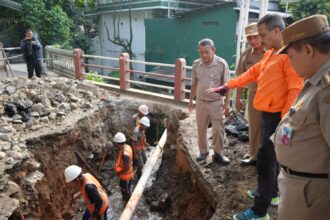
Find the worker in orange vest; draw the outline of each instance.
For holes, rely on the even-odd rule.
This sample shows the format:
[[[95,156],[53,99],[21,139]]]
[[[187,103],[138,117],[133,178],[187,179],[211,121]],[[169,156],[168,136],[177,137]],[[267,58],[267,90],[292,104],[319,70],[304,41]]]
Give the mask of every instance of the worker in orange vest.
[[[64,173],[67,184],[68,183],[72,182],[79,186],[82,195],[84,199],[87,204],[87,209],[86,207],[82,220],[89,220],[93,219],[100,220],[107,220],[108,199],[107,195],[101,185],[95,177],[88,173],[82,174],[82,168],[75,165],[71,165],[65,169]]]
[[[138,113],[134,114],[131,119],[132,119],[132,127],[133,129],[140,124],[140,122],[141,118],[148,115],[149,114],[148,107],[146,105],[142,104],[143,105],[140,105],[138,109]]]
[[[124,134],[120,132],[118,132],[114,137],[114,142],[118,144],[119,150],[118,159],[116,164],[115,164],[114,168],[118,175],[120,179],[120,184],[123,201],[127,202],[129,199],[131,195],[131,186],[133,175],[133,155],[132,150],[130,146],[126,144],[126,138]]]
[[[148,117],[145,116],[140,119],[140,125],[136,126],[133,132],[132,141],[132,145],[134,160],[138,168],[137,173],[139,179],[142,174],[142,170],[145,163],[147,159],[146,156],[144,149],[146,145],[148,148],[148,145],[146,141],[145,130],[148,127],[150,127],[150,121]]]

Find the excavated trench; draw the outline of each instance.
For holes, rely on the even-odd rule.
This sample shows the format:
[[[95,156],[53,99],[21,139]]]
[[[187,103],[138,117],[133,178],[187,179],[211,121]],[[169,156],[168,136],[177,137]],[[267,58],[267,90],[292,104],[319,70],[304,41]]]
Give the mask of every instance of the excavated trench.
[[[40,219],[44,220],[65,219],[81,219],[85,205],[82,197],[73,198],[79,190],[72,185],[65,182],[63,172],[66,167],[73,164],[82,165],[84,173],[90,171],[77,157],[78,153],[100,178],[108,193],[110,202],[108,219],[118,219],[124,208],[120,193],[119,180],[114,171],[113,166],[117,158],[118,151],[112,142],[114,133],[121,131],[129,137],[132,130],[131,116],[136,113],[139,105],[146,104],[149,108],[152,126],[147,132],[147,139],[151,146],[156,145],[166,126],[167,136],[164,150],[146,187],[132,219],[188,219],[215,220],[230,219],[233,214],[251,205],[253,201],[246,196],[246,190],[256,185],[256,167],[239,167],[240,160],[248,151],[247,144],[238,141],[234,138],[228,136],[224,148],[224,153],[233,161],[226,167],[213,163],[210,156],[206,162],[197,163],[194,156],[198,153],[195,116],[168,103],[152,102],[142,102],[137,99],[128,99],[120,98],[87,82],[83,82],[61,78],[50,78],[38,79],[14,78],[0,83],[0,185],[0,219]],[[17,99],[33,102],[30,121],[24,122],[20,112],[11,117],[5,115],[4,104]],[[272,207],[269,211],[272,219],[277,219],[276,208]],[[153,153],[154,147],[150,148],[149,156]],[[138,183],[133,180],[133,188]]]
[[[79,152],[95,172],[100,170],[100,176],[109,193],[110,204],[109,219],[118,219],[123,208],[118,182],[119,182],[112,167],[116,159],[117,151],[111,142],[113,134],[120,130],[128,132],[126,120],[135,112],[138,103],[130,103],[119,99],[114,102],[103,103],[99,110],[91,114],[79,118],[76,123],[50,134],[33,137],[26,139],[27,146],[34,157],[25,161],[18,167],[9,172],[12,182],[21,183],[23,198],[28,198],[28,201],[22,201],[21,208],[25,219],[81,219],[84,204],[81,198],[73,200],[73,195],[78,191],[73,185],[65,183],[63,171],[69,164],[77,164],[84,167],[84,171],[89,172],[77,158],[73,152]],[[133,219],[209,219],[213,214],[214,210],[203,197],[202,193],[194,186],[189,173],[177,174],[176,163],[176,151],[175,142],[171,144],[167,143],[163,155],[158,171],[154,174],[153,179],[146,189],[144,196],[138,207]],[[150,109],[158,109],[156,113],[151,112],[154,119],[160,119],[167,118],[167,124],[173,128],[178,125],[177,117],[170,117],[165,113],[174,115],[178,113],[184,118],[183,112],[172,110],[163,113],[164,107],[150,104]],[[165,129],[161,125],[153,123],[148,133],[148,141],[155,144],[159,135]],[[24,183],[27,177],[37,180],[34,185]],[[174,138],[175,132],[173,129],[169,136],[169,143]],[[105,154],[107,154],[104,165],[100,168],[100,162]],[[20,219],[19,214],[15,213],[8,219]],[[186,201],[196,201],[191,203]]]
[[[121,198],[118,178],[113,169],[118,151],[112,142],[113,136],[117,131],[121,131],[129,135],[131,131],[131,123],[130,118],[142,102],[112,97],[102,90],[97,90],[94,95],[80,91],[81,99],[85,98],[89,100],[90,106],[81,100],[81,111],[69,111],[64,115],[57,112],[57,118],[53,121],[45,122],[38,118],[39,124],[30,127],[26,124],[9,119],[1,112],[4,122],[0,121],[2,128],[13,127],[4,137],[1,133],[1,148],[5,156],[0,159],[0,166],[3,172],[0,179],[1,183],[0,195],[1,199],[0,210],[0,219],[81,219],[85,205],[81,197],[73,198],[79,190],[72,185],[65,182],[63,172],[66,167],[72,164],[82,165],[84,172],[89,172],[86,166],[78,160],[76,154],[80,154],[87,163],[99,176],[108,192],[110,204],[109,219],[118,219],[124,207]],[[169,105],[165,105],[148,102],[143,102],[149,106],[152,125],[147,134],[147,139],[151,146],[155,146],[166,126],[168,135],[165,147],[156,169],[148,183],[143,196],[132,219],[209,219],[213,216],[214,210],[189,173],[189,165],[186,158],[177,155],[177,134],[179,127],[179,121],[187,117],[186,113]],[[35,86],[44,85],[45,81],[29,82],[24,81],[23,86],[19,87],[14,79],[17,92],[27,92],[27,88],[31,89],[31,83]],[[64,96],[71,97],[72,88],[79,87],[79,82],[61,79],[60,83],[73,86],[70,91],[63,92]],[[79,89],[92,90],[89,86],[84,85]],[[10,145],[6,152],[4,145],[7,141]],[[186,167],[185,171],[178,169],[178,165]],[[51,86],[58,87],[58,81]],[[133,187],[138,183],[133,180]],[[100,100],[101,95],[107,98]],[[15,156],[15,152],[23,157]],[[101,162],[104,158],[104,163],[101,167]],[[152,154],[153,148],[148,154]],[[47,82],[52,83],[50,78]],[[41,93],[46,92],[41,89]]]

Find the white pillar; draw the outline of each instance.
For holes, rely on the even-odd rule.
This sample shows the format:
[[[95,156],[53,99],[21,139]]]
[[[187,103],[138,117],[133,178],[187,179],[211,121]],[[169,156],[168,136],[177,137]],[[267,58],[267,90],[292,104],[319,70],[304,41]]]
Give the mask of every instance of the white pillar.
[[[237,31],[237,37],[236,56],[236,65],[234,66],[237,66],[239,59],[240,55],[245,49],[246,40],[245,37],[245,30],[244,32],[245,27],[248,23],[249,13],[250,0],[241,0],[240,5],[240,11],[238,24]]]
[[[266,13],[267,14],[268,9],[268,5],[269,1],[267,0],[261,0],[260,9],[259,18],[263,17]]]

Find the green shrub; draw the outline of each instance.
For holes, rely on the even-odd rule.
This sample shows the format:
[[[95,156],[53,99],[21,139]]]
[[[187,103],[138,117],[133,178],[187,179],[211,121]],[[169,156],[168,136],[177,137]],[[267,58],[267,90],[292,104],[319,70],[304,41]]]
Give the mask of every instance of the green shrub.
[[[86,74],[86,79],[92,81],[103,83],[105,83],[104,79],[101,77],[97,75],[99,74],[95,71],[91,71],[87,73]]]

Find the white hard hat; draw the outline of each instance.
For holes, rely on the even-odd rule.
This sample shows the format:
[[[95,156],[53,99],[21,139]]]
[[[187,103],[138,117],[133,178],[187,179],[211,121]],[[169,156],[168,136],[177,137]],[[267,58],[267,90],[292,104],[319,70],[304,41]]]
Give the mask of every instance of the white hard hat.
[[[138,109],[139,111],[140,112],[145,115],[149,114],[148,113],[148,107],[145,105],[140,105]]]
[[[145,116],[140,119],[140,123],[147,127],[150,127],[150,121],[148,117]]]
[[[78,166],[74,165],[70,165],[72,166],[67,167],[64,172],[65,178],[67,183],[68,183],[74,180],[81,174],[82,170],[82,168]]]
[[[125,135],[121,132],[117,132],[114,137],[114,142],[119,143],[123,143],[127,140],[126,139]]]

